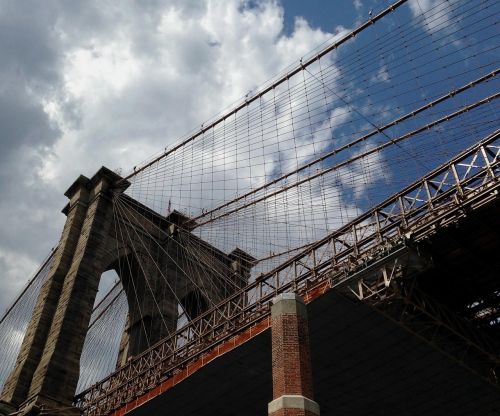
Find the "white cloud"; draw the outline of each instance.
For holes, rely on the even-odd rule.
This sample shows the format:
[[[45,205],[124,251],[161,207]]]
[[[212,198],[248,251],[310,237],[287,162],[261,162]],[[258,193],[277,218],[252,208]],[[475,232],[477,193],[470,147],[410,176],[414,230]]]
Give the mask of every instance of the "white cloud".
[[[137,5],[131,1],[102,6],[101,2],[89,2],[84,6],[74,3],[52,3],[37,6],[28,13],[18,2],[6,3],[0,12],[1,29],[9,32],[1,37],[20,44],[29,36],[28,47],[14,47],[2,51],[3,59],[0,68],[5,85],[14,86],[13,94],[20,97],[22,92],[29,91],[27,100],[33,108],[33,119],[14,120],[12,131],[23,135],[25,147],[19,147],[20,140],[12,138],[11,159],[1,169],[5,171],[0,208],[2,216],[13,219],[1,226],[2,236],[13,237],[0,240],[1,280],[25,283],[34,267],[58,240],[64,218],[59,212],[66,202],[62,193],[80,173],[90,176],[102,165],[127,169],[153,154],[262,83],[318,45],[332,38],[330,34],[311,28],[303,18],[297,19],[293,33],[288,36],[284,34],[284,11],[276,1],[261,1],[253,8],[244,0],[221,2],[208,0],[201,2],[170,1],[159,4]],[[0,307],[18,291],[19,283],[9,283]],[[261,171],[268,174],[275,168],[275,161],[264,155]],[[9,151],[8,132],[2,139],[5,151]],[[24,133],[22,126],[33,130]],[[304,150],[303,159],[311,153]]]
[[[432,32],[448,27],[451,23],[452,17],[450,10],[450,4],[448,1],[440,0],[410,0],[408,4],[414,17],[423,16],[421,23],[427,31]]]
[[[390,81],[390,76],[386,65],[382,65],[377,72],[377,74],[372,77],[371,81],[374,82],[382,82],[389,83]]]
[[[360,160],[344,167],[340,169],[339,175],[345,186],[351,188],[353,192],[353,196],[354,200],[359,200],[368,195],[367,188],[380,181],[389,184],[392,177],[390,170],[386,169],[386,164],[380,152],[376,152],[364,157]],[[371,144],[365,144],[353,155],[355,156],[369,151],[375,146]]]
[[[331,35],[310,27],[304,19],[297,19],[294,32],[290,37],[283,35],[283,11],[275,2],[262,2],[258,8],[247,8],[245,1],[207,2],[203,11],[191,14],[188,5],[172,5],[158,11],[160,18],[148,33],[138,32],[142,20],[132,13],[124,12],[117,23],[122,27],[122,31],[104,32],[88,41],[73,44],[65,54],[63,68],[64,80],[63,93],[55,96],[53,101],[46,103],[53,120],[57,120],[63,133],[45,160],[41,173],[43,178],[62,187],[68,184],[67,177],[73,177],[82,171],[91,174],[100,163],[127,168],[160,149],[266,80],[279,70],[331,37]],[[61,97],[77,103],[80,119],[76,127],[72,118],[65,118],[65,104],[58,101]],[[150,49],[138,48],[140,42],[147,44]],[[75,163],[75,154],[80,162]]]
[[[282,69],[306,55],[316,46],[332,40],[332,34],[311,28],[303,18],[297,19],[292,34],[284,34],[283,9],[274,1],[260,1],[257,7],[250,8],[247,2],[235,0],[223,2],[208,0],[204,2],[164,2],[158,8],[138,7],[132,1],[100,8],[93,2],[83,9],[58,9],[52,11],[58,16],[49,43],[55,48],[52,62],[54,77],[41,88],[32,88],[31,98],[39,106],[52,133],[44,143],[28,142],[26,155],[15,159],[25,169],[11,178],[16,181],[24,180],[24,189],[13,189],[10,198],[0,202],[0,214],[15,216],[20,225],[3,224],[5,232],[17,238],[15,247],[7,240],[0,241],[0,262],[3,280],[25,282],[35,265],[58,239],[64,217],[57,212],[65,205],[64,190],[81,173],[90,176],[101,166],[128,169],[177,140],[181,136],[261,84]],[[301,187],[302,192],[289,191],[257,206],[253,214],[254,223],[229,219],[226,236],[220,238],[220,222],[203,230],[203,237],[216,236],[228,252],[238,245],[259,258],[313,241],[360,213],[353,204],[343,202],[343,184],[331,175]],[[294,119],[294,131],[289,129],[294,111],[304,112],[306,96],[297,96],[273,108],[282,127],[261,135],[267,149],[258,155],[252,154],[252,166],[241,166],[241,160],[216,148],[202,148],[205,157],[198,167],[214,173],[214,179],[222,182],[230,172],[239,171],[233,184],[240,189],[253,189],[280,169],[285,172],[313,158],[328,148],[337,128],[353,115],[344,104],[332,108],[333,95],[325,93],[324,112],[313,121],[307,118]],[[206,201],[219,200],[226,196],[222,191],[200,186],[195,180],[190,183],[189,207],[201,209]],[[316,89],[326,82],[331,90],[337,87],[334,80],[335,67],[331,66],[323,81],[309,79]],[[19,285],[5,290],[5,296],[12,299],[19,290]],[[259,266],[262,272],[284,257],[273,259]],[[179,175],[172,183],[186,186],[186,179]],[[326,65],[335,65],[335,54],[321,62]],[[342,36],[348,29],[338,26],[336,36]],[[347,184],[360,193],[360,182]],[[172,197],[174,207],[183,205]],[[352,171],[351,176],[365,174]]]

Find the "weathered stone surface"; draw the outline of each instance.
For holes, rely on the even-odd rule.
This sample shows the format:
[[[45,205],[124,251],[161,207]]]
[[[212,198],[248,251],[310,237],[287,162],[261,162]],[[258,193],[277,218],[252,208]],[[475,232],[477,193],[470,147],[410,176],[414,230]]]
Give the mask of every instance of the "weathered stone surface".
[[[71,200],[63,212],[68,216],[49,276],[41,291],[15,366],[5,385],[1,399],[21,410],[20,415],[36,414],[37,409],[43,409],[44,414],[50,414],[51,409],[65,409],[66,414],[79,413],[71,407],[79,376],[80,358],[101,275],[105,271],[115,269],[122,282],[129,306],[128,322],[121,341],[118,365],[123,365],[129,357],[139,354],[153,344],[176,330],[179,301],[192,319],[245,284],[254,258],[238,249],[226,255],[189,232],[192,222],[186,217],[175,211],[167,217],[163,217],[122,193],[119,207],[114,203],[116,195],[123,192],[127,184],[117,175],[102,167],[91,179],[80,176],[65,194]],[[188,245],[191,251],[179,248]],[[156,257],[150,254],[156,248]]]
[[[9,415],[17,410],[12,404],[0,400],[0,416],[5,416]]]
[[[6,381],[1,398],[7,402],[17,405],[26,400],[36,368],[42,356],[53,317],[55,313],[65,277],[70,267],[84,218],[88,199],[88,192],[81,192],[78,199],[73,200],[56,254],[47,280],[43,286],[40,293],[17,359],[15,368]]]

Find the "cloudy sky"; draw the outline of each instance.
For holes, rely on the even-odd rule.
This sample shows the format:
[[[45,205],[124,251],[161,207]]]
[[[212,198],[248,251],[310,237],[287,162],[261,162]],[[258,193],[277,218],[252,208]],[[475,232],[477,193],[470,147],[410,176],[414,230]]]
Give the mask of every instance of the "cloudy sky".
[[[186,0],[62,1],[0,0],[0,213],[2,220],[0,224],[0,313],[5,310],[58,240],[65,218],[60,211],[66,203],[63,193],[80,173],[90,176],[101,166],[128,171],[135,165],[171,144],[291,64],[295,64],[309,51],[367,19],[371,9],[379,10],[392,2],[388,0]],[[415,15],[442,3],[438,0],[410,0],[406,12]],[[373,75],[382,83],[387,75],[383,72]]]
[[[1,0],[0,5],[0,175],[0,279],[3,289],[0,294],[0,312],[5,309],[58,239],[65,217],[59,212],[66,202],[63,192],[79,174],[91,175],[102,165],[125,170],[161,149],[266,80],[345,27],[352,27],[358,19],[368,14],[369,6],[366,1],[250,1],[158,0],[113,2],[109,1],[57,1]]]
[[[371,10],[378,11],[394,1],[389,0],[124,0],[119,2],[108,0],[0,0],[0,268],[0,316],[12,302],[59,239],[65,218],[61,211],[67,201],[63,193],[80,173],[91,177],[102,165],[125,172],[149,157],[161,151],[289,66],[298,64],[301,57],[366,20]],[[416,103],[444,94],[496,68],[499,59],[495,28],[481,22],[500,14],[500,4],[490,0],[455,0],[410,0],[401,10],[403,17],[417,20],[411,36],[424,40],[425,47],[409,38],[405,48],[395,48],[384,56],[372,50],[377,70],[361,80],[342,86],[356,105],[378,108],[381,124],[415,108]],[[381,177],[398,186],[401,175],[381,160],[371,161]],[[381,30],[367,35],[370,41],[394,34],[402,20],[391,20],[390,15]],[[407,153],[398,162],[405,172],[420,172],[422,167],[412,168],[407,155],[417,149],[428,163],[426,148],[404,148],[404,144],[398,147]],[[401,97],[398,101],[371,103],[375,95],[366,97],[366,86],[386,98]],[[364,162],[349,178],[369,178],[363,185],[373,181]],[[490,92],[488,85],[476,95],[451,104],[447,111]],[[455,149],[444,149],[452,154],[466,146],[466,141],[458,133]],[[327,145],[335,124],[327,117],[328,128],[323,145]],[[491,108],[485,110],[484,120],[498,122],[494,114]],[[439,140],[453,142],[452,129]],[[353,180],[351,194],[366,193],[355,189],[360,183]],[[430,11],[435,13],[433,18],[415,19]],[[19,345],[23,333],[19,330],[13,346]],[[437,161],[442,155],[430,142]],[[0,369],[0,384],[8,371]],[[458,18],[465,9],[469,20]],[[432,53],[421,53],[418,61],[415,56],[431,47]],[[17,350],[11,347],[12,364]],[[385,59],[394,64],[392,69],[385,65]],[[408,45],[415,45],[416,50],[407,52]],[[424,120],[409,122],[412,128]],[[463,132],[467,121],[456,129]],[[316,206],[325,207],[324,197]],[[455,17],[448,12],[453,8],[457,11]],[[492,126],[478,122],[486,130]]]

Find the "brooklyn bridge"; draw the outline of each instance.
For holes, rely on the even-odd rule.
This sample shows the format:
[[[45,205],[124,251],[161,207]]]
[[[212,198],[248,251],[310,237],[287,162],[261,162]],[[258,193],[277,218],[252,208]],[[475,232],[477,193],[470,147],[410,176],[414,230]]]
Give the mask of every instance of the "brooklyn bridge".
[[[499,29],[500,3],[494,0],[443,1],[410,17],[404,0],[376,8],[355,30],[339,34],[261,87],[169,147],[125,172],[102,166],[92,177],[79,176],[66,191],[65,223],[60,240],[0,321],[0,415],[253,415],[461,415],[500,416],[500,214]],[[116,279],[104,290],[101,276],[111,274]]]

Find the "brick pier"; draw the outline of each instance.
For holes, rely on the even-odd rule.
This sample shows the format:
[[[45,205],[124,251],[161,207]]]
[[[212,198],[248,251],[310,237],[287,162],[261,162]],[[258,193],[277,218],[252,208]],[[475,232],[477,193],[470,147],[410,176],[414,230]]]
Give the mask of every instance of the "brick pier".
[[[273,399],[268,406],[268,412],[270,416],[316,416],[320,414],[319,406],[313,399],[313,386],[306,305],[300,297],[292,293],[284,293],[275,298],[271,309],[272,321],[272,363],[273,385]]]

